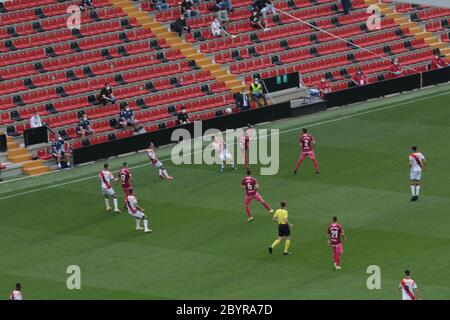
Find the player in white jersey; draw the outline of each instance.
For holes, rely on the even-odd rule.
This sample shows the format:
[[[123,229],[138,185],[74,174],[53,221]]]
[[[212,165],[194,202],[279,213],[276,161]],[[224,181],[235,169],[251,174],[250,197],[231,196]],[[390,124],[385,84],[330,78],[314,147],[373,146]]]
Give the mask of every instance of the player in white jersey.
[[[212,136],[212,147],[214,148],[216,156],[221,160],[221,167],[220,171],[223,172],[224,170],[225,165],[227,162],[231,164],[232,168],[236,170],[237,168],[235,164],[232,156],[228,150],[227,151],[227,146],[225,142],[222,138],[216,138],[216,136]]]
[[[410,272],[409,270],[405,270],[405,276],[401,281],[399,285],[399,289],[402,294],[402,300],[415,300],[420,299],[419,292],[416,282],[411,278]]]
[[[16,283],[16,288],[10,293],[9,300],[23,300],[23,298],[21,290],[21,285],[20,283]]]
[[[159,177],[162,179],[172,180],[174,178],[173,177],[168,175],[167,171],[160,160],[157,158],[154,145],[151,141],[149,147],[147,150],[147,154],[152,165],[156,167],[159,171]]]
[[[109,202],[109,197],[112,197],[113,199],[114,208],[114,212],[120,213],[120,210],[118,208],[118,201],[115,192],[112,187],[112,182],[114,181],[114,177],[112,173],[112,172],[109,171],[109,166],[108,164],[104,164],[104,168],[99,174],[99,180],[101,184],[102,192],[105,198],[105,203],[107,212],[108,211],[112,210],[111,209]]]
[[[152,232],[148,225],[148,220],[145,214],[144,213],[144,209],[139,206],[137,200],[137,199],[134,194],[133,189],[129,189],[128,191],[128,195],[126,197],[126,201],[125,203],[129,213],[132,216],[136,219],[136,230],[142,230],[141,223],[142,220],[143,222],[144,228],[144,232],[147,233]]]
[[[419,197],[420,187],[420,181],[422,173],[427,167],[427,163],[425,158],[423,154],[417,151],[417,146],[411,147],[412,152],[409,156],[410,176],[410,185],[412,196],[411,201],[417,201]]]

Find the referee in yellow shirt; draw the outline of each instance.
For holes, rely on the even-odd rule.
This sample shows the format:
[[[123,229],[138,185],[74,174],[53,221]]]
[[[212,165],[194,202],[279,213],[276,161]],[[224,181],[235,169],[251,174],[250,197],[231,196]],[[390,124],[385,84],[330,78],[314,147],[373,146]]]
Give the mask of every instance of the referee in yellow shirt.
[[[273,218],[274,221],[277,221],[278,225],[278,237],[268,249],[269,253],[272,254],[274,248],[279,245],[282,240],[286,240],[285,243],[283,255],[291,255],[292,253],[288,251],[290,244],[290,228],[294,226],[288,222],[288,212],[286,209],[286,204],[283,200],[281,203],[281,208],[275,211]]]

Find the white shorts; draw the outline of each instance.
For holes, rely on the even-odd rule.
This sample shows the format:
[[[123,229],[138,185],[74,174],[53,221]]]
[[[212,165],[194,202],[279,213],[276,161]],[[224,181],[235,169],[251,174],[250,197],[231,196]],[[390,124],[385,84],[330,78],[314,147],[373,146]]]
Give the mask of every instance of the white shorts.
[[[159,169],[160,168],[163,166],[162,162],[158,160],[156,163],[152,163],[152,165]]]
[[[410,180],[420,180],[421,178],[421,173],[423,172],[419,171],[411,171],[410,176]]]
[[[133,214],[132,213],[128,213],[133,217],[136,218],[141,219],[145,217],[145,214],[141,211],[138,210],[137,212]]]
[[[105,189],[107,188],[102,188],[102,192],[104,196],[114,196],[115,194],[115,190],[114,192],[113,188]]]
[[[227,160],[232,160],[232,157],[230,153],[228,152],[230,151],[225,150],[223,151],[219,154],[218,155],[219,159],[223,162]]]

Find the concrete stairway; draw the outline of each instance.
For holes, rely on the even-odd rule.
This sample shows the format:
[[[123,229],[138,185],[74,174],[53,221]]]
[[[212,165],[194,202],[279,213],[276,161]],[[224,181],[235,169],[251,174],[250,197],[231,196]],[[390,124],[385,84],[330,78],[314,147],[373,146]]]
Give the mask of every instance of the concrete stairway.
[[[194,48],[188,43],[184,42],[174,33],[170,31],[146,12],[139,10],[130,0],[109,0],[113,5],[120,8],[131,17],[135,17],[139,23],[143,26],[144,29],[151,29],[158,39],[165,39],[174,49],[178,49],[190,60],[194,60],[198,66],[205,70],[209,70],[213,76],[219,81],[223,81],[229,89],[231,89],[234,93],[240,91],[242,87],[242,81],[238,79],[220,66]]]
[[[7,136],[7,160],[12,163],[21,165],[22,171],[25,175],[29,175],[31,176],[43,174],[48,173],[50,170],[43,162],[42,160],[32,160],[32,156],[29,151],[25,148],[21,147],[19,143],[15,141],[11,136]]]

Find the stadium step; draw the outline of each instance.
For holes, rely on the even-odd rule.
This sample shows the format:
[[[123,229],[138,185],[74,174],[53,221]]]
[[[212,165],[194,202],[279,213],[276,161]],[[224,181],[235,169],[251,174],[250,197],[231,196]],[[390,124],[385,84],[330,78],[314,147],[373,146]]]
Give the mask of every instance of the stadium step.
[[[42,160],[34,160],[32,161],[27,161],[22,163],[22,170],[25,175],[36,176],[34,175],[39,175],[50,172],[50,169],[46,166],[44,165]]]
[[[48,167],[43,164],[42,160],[32,160],[32,156],[29,151],[25,148],[21,147],[19,143],[13,140],[12,137],[7,137],[7,157],[8,161],[17,164],[21,164],[22,172],[26,175],[37,175],[45,173],[50,171]]]
[[[138,9],[128,0],[109,0],[114,6],[122,8],[123,10],[128,16],[133,17],[142,25],[144,29],[151,29],[158,39],[163,39],[174,48],[180,50],[182,54],[186,56],[190,60],[194,60],[198,66],[205,70],[209,70],[214,77],[219,76],[224,76],[221,78],[217,78],[218,81],[223,81],[228,88],[233,91],[240,91],[237,87],[237,80],[234,75],[223,69],[217,64],[209,58],[207,58],[204,54],[199,52],[189,44],[184,42],[174,33],[169,31],[162,25],[158,22],[150,15]],[[222,69],[224,73],[218,71]]]

